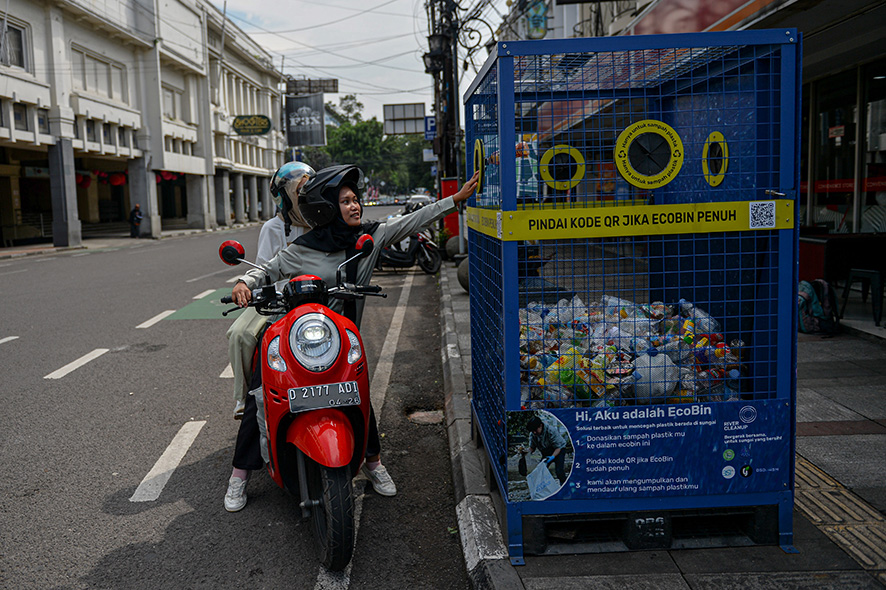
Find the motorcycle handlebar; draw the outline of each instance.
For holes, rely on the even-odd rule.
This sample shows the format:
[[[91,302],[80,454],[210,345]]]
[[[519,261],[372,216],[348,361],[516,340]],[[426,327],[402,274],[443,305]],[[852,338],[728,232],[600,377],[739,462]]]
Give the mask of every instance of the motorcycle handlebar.
[[[381,292],[382,288],[379,286],[368,285],[366,286],[361,286],[356,288],[356,292],[363,293],[372,294]]]

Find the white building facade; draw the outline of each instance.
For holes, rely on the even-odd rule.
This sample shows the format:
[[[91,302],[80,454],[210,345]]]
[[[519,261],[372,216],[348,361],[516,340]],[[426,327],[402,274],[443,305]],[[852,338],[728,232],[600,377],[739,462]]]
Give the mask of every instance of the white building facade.
[[[138,202],[144,215],[139,234],[158,238],[163,227],[212,228],[271,216],[273,210],[266,182],[283,160],[286,139],[280,128],[281,112],[280,72],[274,69],[270,56],[212,5],[202,0],[123,0],[97,3],[84,0],[9,0],[7,14],[0,13],[5,31],[0,49],[0,237],[4,244],[51,237],[55,246],[79,246],[84,231],[127,220],[130,209]],[[236,115],[265,115],[273,123],[270,133],[239,137],[231,126]]]

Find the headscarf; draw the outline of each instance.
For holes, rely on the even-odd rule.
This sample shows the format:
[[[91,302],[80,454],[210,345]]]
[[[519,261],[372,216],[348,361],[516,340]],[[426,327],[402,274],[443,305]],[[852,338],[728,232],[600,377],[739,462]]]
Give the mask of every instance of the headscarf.
[[[357,227],[351,227],[344,220],[340,213],[328,224],[316,227],[305,233],[294,241],[297,244],[305,246],[315,250],[326,252],[335,252],[352,249],[355,245],[358,238],[364,234],[372,234],[380,224],[378,221],[366,222]],[[338,199],[341,186],[348,186],[353,190],[359,201],[361,197],[358,187],[352,183],[344,183],[340,186],[330,187],[321,192],[324,199],[334,204],[337,210],[340,211]],[[361,219],[363,207],[361,201]]]
[[[288,213],[288,221],[287,225],[299,227],[305,229],[311,228],[301,214],[298,205],[298,190],[299,186],[302,182],[303,177],[297,180],[291,180],[285,184],[285,190],[291,203]],[[277,215],[282,221],[287,222],[283,210],[278,208]]]

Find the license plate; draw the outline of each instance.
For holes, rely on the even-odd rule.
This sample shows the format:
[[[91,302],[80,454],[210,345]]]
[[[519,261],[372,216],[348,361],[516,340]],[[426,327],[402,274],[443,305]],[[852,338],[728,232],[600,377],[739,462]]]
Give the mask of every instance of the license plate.
[[[341,407],[359,405],[361,401],[357,381],[346,382],[300,387],[288,389],[288,395],[291,413],[296,413],[308,410],[331,407]]]

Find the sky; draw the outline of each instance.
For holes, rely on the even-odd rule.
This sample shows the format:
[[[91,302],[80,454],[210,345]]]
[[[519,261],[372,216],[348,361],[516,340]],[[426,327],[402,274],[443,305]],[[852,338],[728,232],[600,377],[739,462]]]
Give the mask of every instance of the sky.
[[[339,94],[327,94],[324,99],[335,103],[346,94],[355,94],[364,107],[363,118],[383,120],[383,105],[424,102],[426,115],[432,115],[433,93],[432,77],[424,72],[422,54],[427,52],[428,20],[424,0],[236,0],[227,0],[227,16],[273,56],[275,67],[294,77],[319,78],[338,78]],[[489,22],[500,23],[499,13],[506,11],[505,0],[492,0],[486,10]],[[462,94],[474,77],[473,69],[461,72]],[[479,68],[487,55],[484,49],[473,59]],[[464,0],[461,5],[469,7],[489,0]],[[225,0],[211,0],[222,11],[225,7]]]

